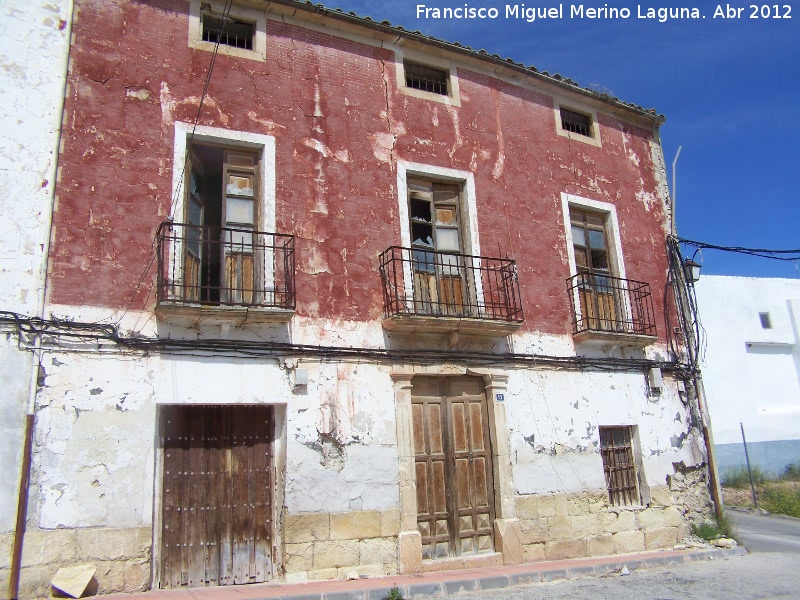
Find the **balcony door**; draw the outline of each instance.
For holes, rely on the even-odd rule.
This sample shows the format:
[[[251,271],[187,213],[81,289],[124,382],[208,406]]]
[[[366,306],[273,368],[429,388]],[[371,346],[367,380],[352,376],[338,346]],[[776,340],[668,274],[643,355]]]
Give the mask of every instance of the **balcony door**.
[[[253,239],[257,236],[258,194],[258,154],[250,151],[203,144],[192,144],[187,164],[188,184],[186,188],[186,237],[184,254],[185,298],[190,301],[217,304],[251,304],[259,301],[256,292],[260,283],[258,257],[254,249],[261,246],[259,240]]]
[[[616,331],[620,329],[624,313],[620,293],[615,284],[610,267],[605,220],[603,215],[570,208],[570,216],[574,253],[576,265],[581,319],[585,329]]]
[[[257,242],[254,238],[256,234],[256,157],[252,154],[226,150],[224,154],[223,173],[223,191],[222,223],[223,229],[222,260],[225,267],[224,271],[223,302],[238,304],[250,304],[257,301],[255,294],[257,279],[256,256],[254,249]]]
[[[422,314],[453,316],[464,315],[469,305],[466,295],[466,281],[461,242],[460,211],[460,189],[458,185],[439,183],[424,180],[408,179],[408,190],[411,242],[413,257],[413,281],[415,313]]]

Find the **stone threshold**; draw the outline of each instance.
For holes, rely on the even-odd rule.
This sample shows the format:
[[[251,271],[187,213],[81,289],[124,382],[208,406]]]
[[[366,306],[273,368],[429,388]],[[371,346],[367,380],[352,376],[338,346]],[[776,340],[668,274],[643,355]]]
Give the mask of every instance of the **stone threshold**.
[[[174,590],[158,590],[149,592],[103,596],[103,600],[383,600],[392,588],[397,587],[406,599],[423,596],[433,596],[468,591],[492,590],[521,585],[602,575],[620,571],[625,567],[630,570],[661,567],[704,560],[725,559],[746,554],[747,550],[740,546],[730,549],[668,550],[576,559],[541,562],[453,571],[441,571],[414,576],[394,576],[347,581],[343,580],[313,582],[298,584],[262,584]]]

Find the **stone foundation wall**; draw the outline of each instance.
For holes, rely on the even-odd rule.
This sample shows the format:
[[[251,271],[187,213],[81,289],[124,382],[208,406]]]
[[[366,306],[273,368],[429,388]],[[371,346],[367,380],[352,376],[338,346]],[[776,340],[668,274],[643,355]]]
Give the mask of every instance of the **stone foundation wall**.
[[[131,528],[94,528],[45,530],[41,529],[28,530],[24,538],[19,594],[19,598],[51,598],[50,582],[59,568],[87,564],[95,565],[97,569],[95,576],[99,594],[146,591],[150,586],[150,572],[152,536],[150,527]],[[0,538],[0,548],[3,552],[0,564],[0,589],[4,594],[8,587],[11,549],[13,542],[13,534],[3,534]]]
[[[344,513],[306,513],[286,516],[284,535],[284,561],[285,581],[291,583],[327,579],[346,578],[355,574],[373,577],[398,574],[398,536],[400,529],[400,512],[398,508],[386,511],[359,511]]]
[[[520,537],[523,545],[525,562],[574,558],[625,553],[673,547],[690,533],[689,522],[709,519],[712,512],[702,473],[689,476],[681,474],[671,480],[671,486],[651,487],[651,501],[650,506],[630,508],[610,506],[606,491],[588,492],[574,494],[517,496],[516,508],[520,523]]]

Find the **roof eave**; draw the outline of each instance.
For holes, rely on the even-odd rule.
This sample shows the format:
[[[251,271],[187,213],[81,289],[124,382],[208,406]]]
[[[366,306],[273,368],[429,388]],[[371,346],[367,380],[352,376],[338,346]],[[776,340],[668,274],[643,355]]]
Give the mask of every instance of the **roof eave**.
[[[657,128],[666,121],[666,117],[653,109],[647,109],[621,100],[607,94],[581,87],[568,78],[541,72],[534,67],[528,67],[509,58],[504,59],[498,55],[491,55],[483,50],[476,50],[454,43],[427,36],[418,31],[409,31],[399,26],[393,26],[388,21],[378,22],[368,17],[362,17],[353,13],[346,13],[340,9],[331,9],[321,4],[314,4],[310,1],[288,0],[267,0],[266,5],[277,4],[339,20],[358,26],[370,28],[389,35],[397,35],[419,43],[433,46],[454,53],[488,62],[520,73],[524,75],[571,92],[582,95],[648,120]]]

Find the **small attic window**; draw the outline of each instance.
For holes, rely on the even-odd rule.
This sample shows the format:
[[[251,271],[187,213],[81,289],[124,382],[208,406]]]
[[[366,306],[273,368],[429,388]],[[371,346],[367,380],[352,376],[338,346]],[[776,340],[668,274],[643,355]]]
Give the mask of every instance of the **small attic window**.
[[[207,12],[201,12],[202,32],[202,40],[243,49],[252,50],[255,27],[253,23],[229,17],[224,17]]]
[[[772,329],[772,326],[769,312],[760,312],[759,316],[762,329]]]
[[[570,132],[589,137],[592,137],[592,120],[590,116],[561,107],[560,110],[562,129]]]
[[[431,67],[408,61],[403,61],[406,87],[447,96],[449,95],[448,84],[448,71]]]

